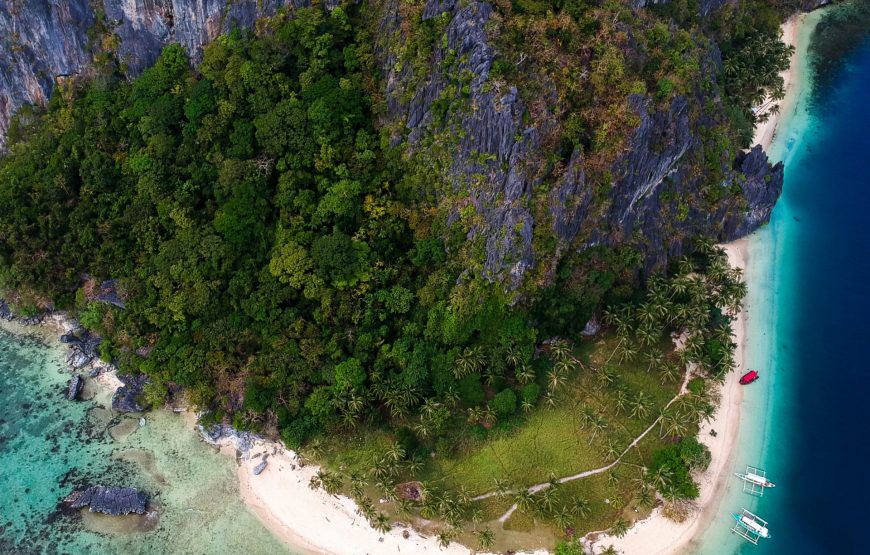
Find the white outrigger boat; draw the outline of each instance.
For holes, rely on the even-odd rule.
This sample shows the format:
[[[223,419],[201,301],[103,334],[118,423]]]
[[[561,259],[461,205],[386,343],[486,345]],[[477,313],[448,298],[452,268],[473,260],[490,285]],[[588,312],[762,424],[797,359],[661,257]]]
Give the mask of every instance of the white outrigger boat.
[[[732,515],[737,522],[731,530],[756,546],[760,538],[770,539],[770,535],[767,522],[744,508],[740,514],[732,513]]]
[[[761,469],[747,465],[745,473],[735,473],[735,475],[743,481],[743,491],[752,495],[763,496],[765,488],[771,488],[776,487],[774,483],[767,479],[765,471]]]

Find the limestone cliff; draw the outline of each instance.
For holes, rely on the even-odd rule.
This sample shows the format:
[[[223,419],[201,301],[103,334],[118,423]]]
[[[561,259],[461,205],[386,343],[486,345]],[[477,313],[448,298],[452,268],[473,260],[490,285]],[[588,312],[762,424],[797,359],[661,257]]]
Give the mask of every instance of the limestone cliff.
[[[556,172],[549,167],[543,139],[556,122],[526,119],[528,100],[516,86],[489,79],[496,53],[486,30],[494,11],[489,1],[427,0],[420,14],[424,21],[437,20],[444,24],[444,36],[433,47],[424,72],[398,60],[393,45],[407,39],[401,0],[366,3],[379,23],[377,50],[381,67],[387,108],[382,123],[394,130],[394,144],[404,144],[410,153],[442,150],[441,163],[433,166],[455,194],[466,198],[477,214],[467,240],[481,247],[477,271],[512,288],[520,287],[533,268],[554,267],[563,252],[628,241],[643,252],[650,268],[681,252],[687,240],[700,233],[725,241],[746,234],[766,222],[782,187],[782,165],[772,167],[760,147],[723,161],[716,169],[722,176],[723,199],[706,207],[696,198],[699,178],[687,162],[698,158],[705,147],[698,129],[715,122],[716,115],[698,115],[700,105],[719,102],[716,89],[678,96],[666,107],[656,106],[646,94],[633,95],[628,101],[639,122],[626,151],[616,157],[612,168],[613,182],[603,196],[587,183],[583,155],[576,150]],[[45,104],[59,76],[86,73],[99,46],[93,42],[113,36],[116,55],[126,72],[133,76],[152,63],[164,45],[174,42],[183,45],[195,63],[200,59],[203,45],[236,26],[250,27],[258,17],[310,4],[309,0],[73,0],[62,2],[16,0],[0,4],[0,142],[14,111],[25,104]],[[542,254],[536,248],[536,236],[551,235],[558,246]],[[699,7],[703,15],[729,0],[704,0]],[[535,189],[546,189],[546,207],[535,206]],[[457,218],[458,207],[448,206],[447,223]],[[713,69],[718,62],[715,47],[707,60]],[[96,24],[105,26],[103,35],[93,32]],[[638,6],[652,2],[636,0]]]

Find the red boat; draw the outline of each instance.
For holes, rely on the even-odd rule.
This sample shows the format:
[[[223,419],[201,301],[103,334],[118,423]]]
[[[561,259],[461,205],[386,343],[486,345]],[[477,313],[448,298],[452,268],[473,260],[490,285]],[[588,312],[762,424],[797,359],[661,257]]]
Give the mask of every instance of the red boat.
[[[755,381],[760,377],[757,371],[752,370],[744,374],[740,379],[740,384],[745,385],[749,384]]]

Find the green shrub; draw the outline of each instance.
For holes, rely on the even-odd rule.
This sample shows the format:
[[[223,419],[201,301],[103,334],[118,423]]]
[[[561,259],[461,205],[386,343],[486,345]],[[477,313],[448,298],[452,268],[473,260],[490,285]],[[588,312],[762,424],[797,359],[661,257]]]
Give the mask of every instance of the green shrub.
[[[503,417],[510,416],[516,411],[517,401],[517,397],[513,390],[509,389],[505,389],[498,393],[490,402],[490,407],[495,411],[498,416]]]
[[[533,405],[536,403],[540,396],[541,387],[536,383],[529,383],[523,388],[522,393],[523,400]]]
[[[459,394],[461,402],[466,406],[472,407],[477,406],[483,403],[485,399],[484,391],[480,379],[480,375],[475,373],[464,377],[459,381]]]

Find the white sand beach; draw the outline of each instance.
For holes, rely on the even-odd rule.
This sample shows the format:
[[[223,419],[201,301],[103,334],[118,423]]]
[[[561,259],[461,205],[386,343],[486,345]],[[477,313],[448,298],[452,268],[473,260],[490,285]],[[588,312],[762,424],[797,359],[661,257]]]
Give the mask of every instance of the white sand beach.
[[[785,43],[795,48],[791,58],[789,69],[782,73],[786,94],[784,98],[778,103],[779,110],[771,114],[767,121],[756,126],[753,144],[760,144],[767,152],[776,134],[783,114],[789,114],[794,110],[796,103],[795,85],[802,77],[803,65],[801,61],[802,57],[806,55],[807,41],[807,34],[802,32],[804,24],[809,14],[805,13],[800,13],[792,16],[782,26],[782,38]],[[760,108],[760,112],[764,113],[777,103],[768,99]]]

